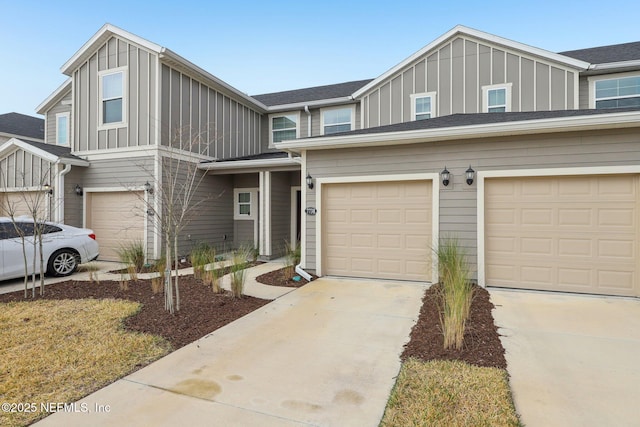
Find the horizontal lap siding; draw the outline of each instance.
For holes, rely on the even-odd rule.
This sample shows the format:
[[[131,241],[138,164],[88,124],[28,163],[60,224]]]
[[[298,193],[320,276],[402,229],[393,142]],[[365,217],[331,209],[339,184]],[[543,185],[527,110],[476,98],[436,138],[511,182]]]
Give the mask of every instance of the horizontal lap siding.
[[[46,112],[45,142],[51,144],[56,144],[57,140],[56,136],[57,124],[56,115],[62,113],[71,113],[71,107],[70,103],[72,99],[72,94],[70,90],[56,105]],[[73,131],[72,127],[73,119],[70,115],[69,120],[70,129],[69,136],[70,138]],[[66,101],[66,105],[62,103]]]
[[[284,255],[284,243],[291,240],[291,197],[290,172],[273,172],[271,175],[271,199],[270,203],[271,211],[271,255],[275,257]]]
[[[386,124],[411,121],[410,94],[436,91],[436,112],[438,116],[460,113],[476,113],[482,111],[482,86],[508,83],[512,83],[512,111],[523,111],[576,108],[575,101],[577,70],[573,70],[522,52],[492,45],[479,39],[458,36],[439,45],[380,83],[361,98],[364,110],[362,127],[373,127]]]
[[[518,169],[554,168],[583,166],[630,165],[640,163],[640,133],[636,130],[594,131],[567,135],[561,134],[514,138],[501,138],[404,145],[404,146],[312,151],[307,153],[307,169],[314,178],[421,173],[439,173],[445,166],[452,174],[452,183],[447,187],[440,187],[440,235],[454,237],[466,248],[471,259],[474,276],[477,265],[477,188],[475,183],[471,186],[466,185],[464,173],[470,164],[475,171]],[[306,215],[307,242],[306,247],[306,268],[315,269],[316,217]],[[317,206],[316,190],[307,190],[306,206]]]

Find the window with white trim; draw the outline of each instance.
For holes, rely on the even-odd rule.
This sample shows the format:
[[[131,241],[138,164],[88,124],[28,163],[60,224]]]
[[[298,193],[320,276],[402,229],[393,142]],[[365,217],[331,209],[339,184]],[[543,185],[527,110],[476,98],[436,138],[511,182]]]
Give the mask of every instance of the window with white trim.
[[[299,132],[298,128],[299,120],[299,113],[290,113],[292,114],[276,115],[270,116],[270,140],[271,144],[284,141],[298,138]]]
[[[411,101],[411,108],[412,120],[422,120],[431,118],[436,117],[436,92],[430,92],[428,93],[422,93],[414,94],[410,95]]]
[[[494,85],[482,87],[483,95],[483,112],[507,112],[511,111],[511,83],[508,84]]]
[[[323,109],[321,113],[321,134],[326,135],[342,132],[346,132],[352,130],[354,126],[355,109],[351,106],[347,107],[335,108],[327,109]]]
[[[249,188],[236,188],[234,191],[234,220],[255,219],[256,217],[257,189]]]
[[[640,106],[640,75],[636,76],[630,76],[612,79],[604,79],[596,80],[594,87],[595,109],[601,109],[627,107],[636,107]]]
[[[60,113],[56,114],[56,144],[61,145],[68,146],[70,141],[69,130],[69,121],[70,115],[67,111],[66,113]]]
[[[100,125],[106,125],[123,123],[125,115],[125,101],[124,96],[125,78],[125,74],[123,70],[117,71],[110,70],[100,74],[100,78],[99,82],[100,86]]]

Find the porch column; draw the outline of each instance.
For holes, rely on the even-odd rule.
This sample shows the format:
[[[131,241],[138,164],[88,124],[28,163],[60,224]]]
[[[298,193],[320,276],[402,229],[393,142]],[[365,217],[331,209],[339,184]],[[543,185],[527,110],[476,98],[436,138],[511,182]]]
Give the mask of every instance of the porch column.
[[[271,171],[261,171],[259,174],[259,221],[258,225],[259,229],[259,253],[266,258],[270,258],[272,254],[271,241],[271,208],[270,204],[271,196]]]

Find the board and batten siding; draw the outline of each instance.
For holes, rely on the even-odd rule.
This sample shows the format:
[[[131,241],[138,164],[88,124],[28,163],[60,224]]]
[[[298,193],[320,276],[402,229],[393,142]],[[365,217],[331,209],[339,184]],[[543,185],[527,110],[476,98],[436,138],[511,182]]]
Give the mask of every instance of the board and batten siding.
[[[74,152],[80,152],[139,146],[154,145],[158,119],[156,115],[157,70],[158,56],[127,40],[114,36],[108,40],[86,61],[73,72],[73,91],[74,109],[72,113],[73,119],[73,141],[72,148]],[[116,127],[110,126],[106,129],[101,129],[99,114],[100,97],[99,88],[99,72],[118,68],[125,68],[124,108],[125,115],[123,124]]]
[[[69,132],[69,136],[71,136],[73,129],[73,118],[71,105],[72,97],[72,93],[70,90],[56,105],[46,112],[45,123],[46,123],[45,136],[45,142],[49,144],[57,144],[57,122],[56,115],[63,113],[70,113],[69,122],[70,129]]]
[[[260,153],[261,133],[261,115],[257,110],[222,91],[212,87],[179,70],[163,64],[161,70],[162,99],[161,104],[161,139],[163,145],[170,145],[219,159],[236,158]]]
[[[55,170],[52,163],[21,149],[18,149],[0,160],[0,190],[5,189],[35,187],[41,187],[47,184],[51,184],[54,179]]]
[[[477,191],[476,182],[470,186],[466,184],[464,174],[469,165],[476,171],[549,168],[633,165],[640,163],[640,131],[624,130],[577,132],[570,134],[553,134],[524,137],[507,137],[482,140],[475,139],[396,146],[307,151],[307,170],[314,178],[391,175],[421,173],[439,173],[446,166],[453,176],[448,187],[440,186],[439,236],[456,238],[467,251],[475,279],[477,268]],[[306,216],[306,269],[313,271],[316,267],[316,221],[320,216]],[[316,190],[306,190],[306,206],[317,206]]]
[[[469,36],[456,36],[423,55],[376,86],[362,96],[362,127],[367,128],[403,122],[412,120],[410,94],[436,92],[436,116],[460,113],[480,113],[483,107],[482,86],[511,83],[511,112],[577,109],[578,70],[515,50],[499,46],[493,46],[486,42]]]

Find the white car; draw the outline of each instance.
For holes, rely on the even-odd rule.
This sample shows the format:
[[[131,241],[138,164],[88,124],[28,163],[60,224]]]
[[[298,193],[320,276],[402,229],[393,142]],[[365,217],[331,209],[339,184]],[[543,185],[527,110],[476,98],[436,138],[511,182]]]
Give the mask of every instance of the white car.
[[[80,264],[96,259],[99,253],[99,247],[92,230],[44,221],[42,225],[42,239],[45,271],[47,275],[60,276],[66,276],[72,274]],[[6,280],[25,276],[23,248],[23,240],[21,236],[24,236],[24,249],[26,250],[28,271],[29,275],[33,273],[33,266],[34,250],[39,254],[38,241],[34,249],[34,220],[29,217],[17,217],[12,220],[6,217],[0,217],[0,280]],[[36,261],[36,273],[40,274],[40,259],[38,254]]]

